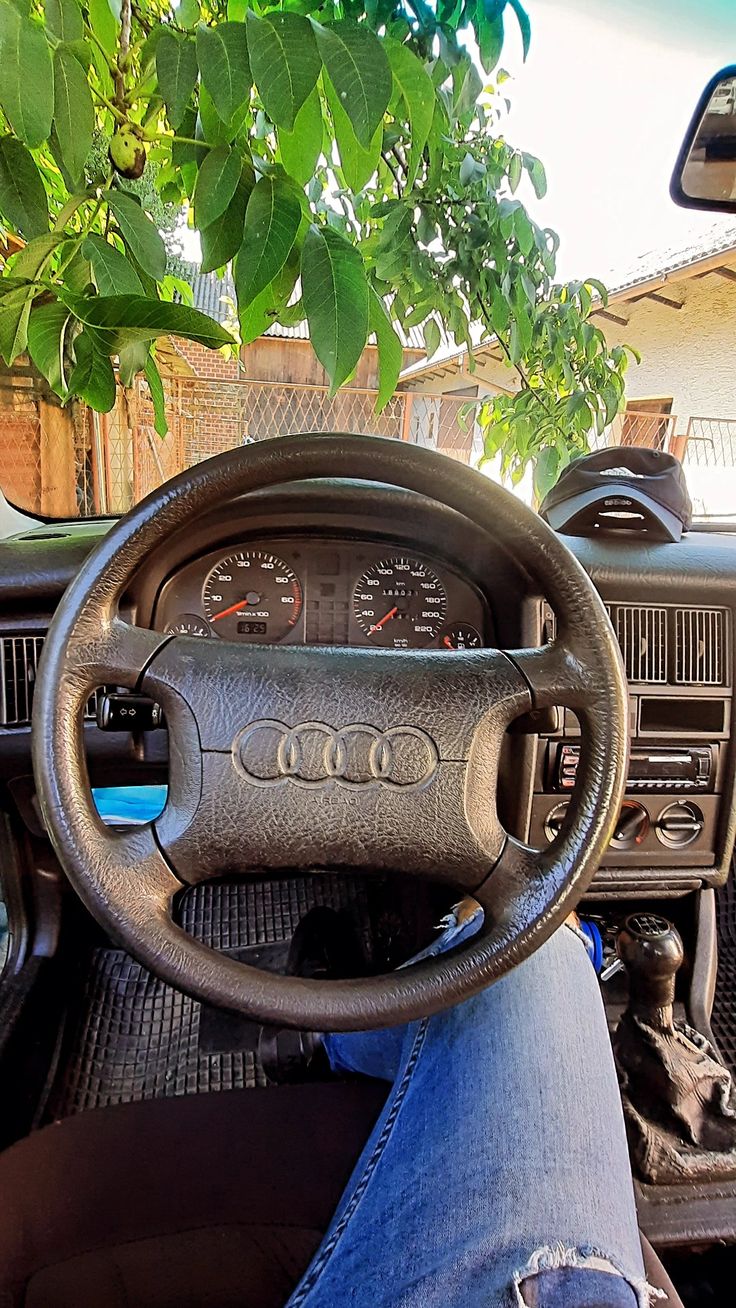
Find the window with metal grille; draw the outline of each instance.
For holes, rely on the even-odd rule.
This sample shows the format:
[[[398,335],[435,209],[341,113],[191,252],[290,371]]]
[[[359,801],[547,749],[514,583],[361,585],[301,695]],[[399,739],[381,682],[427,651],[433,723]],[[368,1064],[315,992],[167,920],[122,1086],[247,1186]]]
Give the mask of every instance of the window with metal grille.
[[[38,665],[44,641],[44,635],[9,634],[0,638],[0,727],[20,727],[30,725]],[[97,693],[90,698],[85,711],[85,719],[94,719],[96,715]]]
[[[668,639],[667,610],[662,607],[613,604],[607,606],[614,630],[621,649],[628,682],[652,684],[666,683],[668,663]]]
[[[678,608],[675,612],[675,659],[674,680],[678,684],[721,686],[729,682],[728,659],[728,628],[726,611],[722,609]]]

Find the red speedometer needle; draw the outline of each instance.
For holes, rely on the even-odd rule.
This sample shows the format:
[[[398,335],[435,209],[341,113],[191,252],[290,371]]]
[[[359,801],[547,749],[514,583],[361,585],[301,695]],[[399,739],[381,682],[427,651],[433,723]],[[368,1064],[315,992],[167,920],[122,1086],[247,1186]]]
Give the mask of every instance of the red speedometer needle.
[[[379,630],[391,619],[398,613],[398,606],[394,606],[391,610],[384,615],[381,620],[376,623],[372,624],[371,630],[375,632]]]
[[[250,601],[246,598],[244,598],[227,608],[214,615],[211,620],[213,622],[219,620],[248,605]]]

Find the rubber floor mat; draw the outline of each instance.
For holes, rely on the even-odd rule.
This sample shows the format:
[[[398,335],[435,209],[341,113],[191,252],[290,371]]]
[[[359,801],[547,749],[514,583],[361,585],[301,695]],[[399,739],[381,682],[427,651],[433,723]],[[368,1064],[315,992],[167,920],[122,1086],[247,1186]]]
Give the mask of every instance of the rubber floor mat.
[[[723,1059],[734,1073],[736,1073],[736,870],[732,866],[727,884],[716,891],[716,905],[718,964],[714,1002],[711,1017],[711,1026]]]
[[[231,1015],[221,1015],[160,981],[121,949],[95,949],[77,1001],[68,1016],[66,1040],[55,1085],[47,1106],[46,1119],[57,1119],[83,1110],[139,1100],[266,1085],[256,1054],[258,1026]],[[322,904],[345,913],[369,951],[371,934],[368,892],[364,878],[320,874],[279,880],[206,883],[188,890],[179,904],[179,920],[184,929],[209,946],[271,970],[283,970],[290,939],[301,917],[311,908]]]

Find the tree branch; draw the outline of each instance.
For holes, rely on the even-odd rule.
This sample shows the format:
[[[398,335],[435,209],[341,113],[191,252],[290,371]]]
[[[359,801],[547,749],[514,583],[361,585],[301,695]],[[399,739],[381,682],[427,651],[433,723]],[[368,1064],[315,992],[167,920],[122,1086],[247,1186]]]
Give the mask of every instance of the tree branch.
[[[132,0],[122,0],[121,4],[120,19],[121,28],[117,64],[114,80],[115,84],[115,102],[120,110],[124,112],[125,102],[125,69],[130,48],[132,13]]]

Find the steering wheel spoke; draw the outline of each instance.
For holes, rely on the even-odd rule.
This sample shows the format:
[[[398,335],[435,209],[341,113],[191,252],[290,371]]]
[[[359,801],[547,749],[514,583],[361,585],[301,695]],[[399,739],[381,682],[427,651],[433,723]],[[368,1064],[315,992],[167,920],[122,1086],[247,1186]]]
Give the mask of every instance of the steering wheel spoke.
[[[81,629],[67,644],[64,654],[64,674],[80,702],[85,702],[91,692],[105,685],[137,689],[146,667],[158,650],[170,638],[162,633],[128,623],[114,614],[96,625],[80,623]]]
[[[507,656],[514,664],[529,686],[534,710],[555,707],[582,708],[591,703],[591,697],[596,698],[600,690],[594,672],[578,654],[574,645],[557,641],[541,647],[507,651]]]

